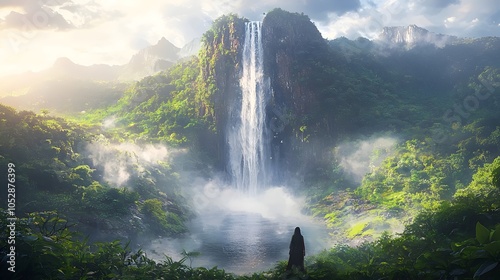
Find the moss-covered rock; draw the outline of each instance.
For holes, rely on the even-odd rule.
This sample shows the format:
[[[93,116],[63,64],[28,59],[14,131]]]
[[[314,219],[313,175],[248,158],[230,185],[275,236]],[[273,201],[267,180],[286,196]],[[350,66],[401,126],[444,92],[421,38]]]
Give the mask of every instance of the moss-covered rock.
[[[200,72],[198,83],[200,87],[197,101],[200,105],[199,115],[204,118],[210,121],[213,125],[212,129],[216,132],[217,136],[215,144],[211,147],[216,149],[216,155],[220,164],[225,160],[225,151],[227,150],[225,133],[229,106],[236,96],[239,91],[239,76],[241,68],[241,62],[245,30],[245,25],[246,19],[241,18],[234,14],[230,14],[221,17],[214,21],[212,28],[203,35],[202,41],[203,45],[199,55],[200,59]]]

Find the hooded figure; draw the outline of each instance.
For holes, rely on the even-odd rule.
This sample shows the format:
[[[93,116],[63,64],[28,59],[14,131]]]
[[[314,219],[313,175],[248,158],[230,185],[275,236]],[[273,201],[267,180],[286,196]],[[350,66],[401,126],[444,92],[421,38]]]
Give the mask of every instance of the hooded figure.
[[[304,264],[305,248],[304,239],[302,235],[301,236],[300,228],[296,227],[290,243],[289,259],[287,267],[287,270],[291,270],[293,266],[299,267],[301,271],[304,271]]]

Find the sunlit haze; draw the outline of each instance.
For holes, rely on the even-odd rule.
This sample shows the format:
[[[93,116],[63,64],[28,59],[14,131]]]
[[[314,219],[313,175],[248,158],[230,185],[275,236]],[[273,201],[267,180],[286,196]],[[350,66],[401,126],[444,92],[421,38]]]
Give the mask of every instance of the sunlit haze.
[[[212,21],[223,14],[232,13],[254,20],[260,20],[264,13],[274,8],[279,7],[292,12],[302,12],[310,17],[316,24],[325,38],[333,39],[342,35],[352,39],[360,36],[374,38],[384,26],[393,26],[415,24],[434,32],[467,37],[500,36],[500,9],[495,0],[449,0],[445,1],[423,0],[400,1],[394,0],[353,1],[349,0],[319,1],[304,1],[300,0],[286,1],[269,0],[211,1],[202,0],[184,1],[128,1],[106,0],[100,1],[78,0],[2,0],[0,4],[0,76],[28,71],[37,71],[50,67],[58,57],[67,57],[76,63],[83,65],[100,64],[125,64],[134,53],[164,37],[179,47],[200,36],[210,27]]]

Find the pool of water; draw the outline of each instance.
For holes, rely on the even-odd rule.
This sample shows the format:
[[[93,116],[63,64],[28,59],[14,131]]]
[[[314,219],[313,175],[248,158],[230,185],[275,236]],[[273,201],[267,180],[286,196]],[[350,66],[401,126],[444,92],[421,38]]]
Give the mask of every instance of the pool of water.
[[[265,217],[257,213],[239,212],[225,213],[217,211],[211,213],[206,213],[191,222],[189,226],[190,233],[189,237],[178,239],[158,239],[153,241],[150,248],[146,251],[150,257],[160,260],[164,258],[163,253],[177,260],[183,257],[181,251],[194,252],[200,252],[199,256],[186,260],[186,264],[196,267],[200,266],[210,268],[216,266],[232,273],[241,274],[262,271],[272,268],[281,260],[288,260],[289,243],[296,226],[300,227],[305,240],[306,255],[312,255],[330,246],[328,233],[323,224],[307,217],[299,219],[286,218],[282,217],[274,219]]]

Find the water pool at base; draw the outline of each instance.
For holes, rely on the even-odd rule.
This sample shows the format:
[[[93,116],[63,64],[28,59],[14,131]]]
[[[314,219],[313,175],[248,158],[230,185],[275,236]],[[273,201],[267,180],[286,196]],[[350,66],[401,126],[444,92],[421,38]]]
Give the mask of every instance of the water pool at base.
[[[182,258],[182,250],[189,252],[200,252],[199,256],[193,258],[192,267],[200,266],[210,268],[216,266],[232,273],[241,274],[263,271],[274,267],[278,261],[288,260],[289,243],[295,227],[299,226],[305,239],[306,251],[306,256],[317,253],[324,249],[329,247],[327,231],[321,223],[311,220],[294,221],[289,219],[268,219],[257,213],[238,212],[234,213],[219,213],[215,212],[196,219],[189,226],[191,233],[189,237],[178,239],[158,239],[152,242],[150,249],[145,251],[156,260],[162,260],[164,253],[176,260]],[[189,265],[191,260],[187,259],[185,263]]]

